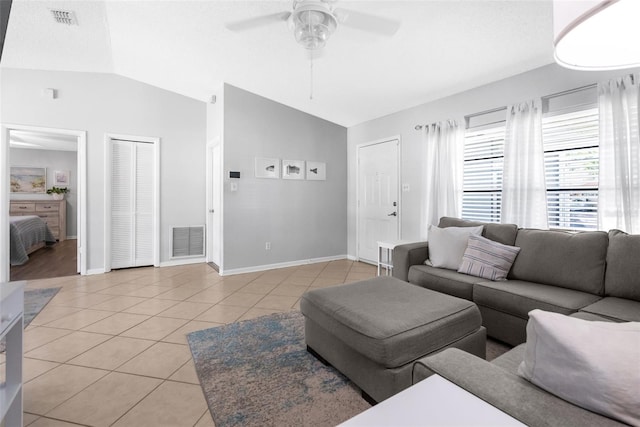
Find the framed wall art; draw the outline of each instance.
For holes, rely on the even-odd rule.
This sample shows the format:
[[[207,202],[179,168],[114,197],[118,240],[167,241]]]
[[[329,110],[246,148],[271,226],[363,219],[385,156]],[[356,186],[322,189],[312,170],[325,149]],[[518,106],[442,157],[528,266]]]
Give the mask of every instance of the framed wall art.
[[[10,192],[15,193],[25,193],[44,194],[46,191],[46,168],[34,167],[10,167]]]
[[[322,162],[307,161],[306,166],[306,180],[326,180],[326,163]]]
[[[269,158],[265,158],[255,157],[255,177],[258,178],[276,179],[280,178],[280,159]]]
[[[53,175],[54,179],[53,185],[56,186],[68,186],[70,183],[70,171],[66,170],[56,170]]]
[[[283,160],[283,166],[282,164],[283,172],[283,179],[296,180],[301,180],[305,179],[305,161],[299,160]]]

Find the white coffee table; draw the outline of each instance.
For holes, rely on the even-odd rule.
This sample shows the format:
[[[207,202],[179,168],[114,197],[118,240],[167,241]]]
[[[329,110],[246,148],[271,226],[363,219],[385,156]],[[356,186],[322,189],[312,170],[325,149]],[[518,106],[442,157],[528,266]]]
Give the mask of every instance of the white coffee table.
[[[366,426],[525,426],[521,422],[503,412],[453,383],[436,374],[399,393],[341,424],[345,427]]]

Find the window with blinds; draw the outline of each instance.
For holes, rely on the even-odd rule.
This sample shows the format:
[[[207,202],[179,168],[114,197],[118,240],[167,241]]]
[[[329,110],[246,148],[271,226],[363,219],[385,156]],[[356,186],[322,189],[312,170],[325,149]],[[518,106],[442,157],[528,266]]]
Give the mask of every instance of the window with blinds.
[[[500,222],[502,195],[502,182],[504,153],[505,125],[502,121],[493,124],[467,129],[465,136],[464,149],[463,184],[462,218],[472,220],[486,222]]]
[[[462,199],[462,218],[475,221],[492,222],[500,222],[500,210],[502,206],[502,173],[504,161],[504,136],[505,130],[506,108],[505,107],[465,117],[467,128],[464,140],[463,188]]]
[[[548,213],[549,228],[585,230],[597,230],[599,156],[598,143],[599,136],[598,109],[592,105],[588,108],[562,113],[548,114],[543,117],[543,141],[544,147]]]

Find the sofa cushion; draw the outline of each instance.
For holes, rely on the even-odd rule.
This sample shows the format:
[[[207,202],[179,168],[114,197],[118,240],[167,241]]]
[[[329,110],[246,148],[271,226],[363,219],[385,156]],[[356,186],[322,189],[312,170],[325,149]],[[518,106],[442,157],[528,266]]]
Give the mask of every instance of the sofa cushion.
[[[468,244],[463,256],[458,272],[483,278],[495,281],[506,280],[507,275],[520,249],[516,247],[502,244],[480,236],[469,235]]]
[[[478,282],[485,280],[477,277],[463,274],[450,270],[436,268],[424,265],[414,265],[409,269],[408,280],[410,283],[433,290],[468,300],[472,300],[473,290],[473,285]]]
[[[631,299],[636,301],[640,301],[640,263],[637,256],[640,252],[640,235],[630,235],[619,230],[611,230],[609,233],[609,245],[606,259],[607,265],[605,280],[605,294],[608,296]]]
[[[454,270],[458,270],[462,261],[463,256],[467,247],[469,236],[474,235],[481,235],[483,226],[473,227],[454,227],[442,228],[430,226],[428,233],[429,257],[426,265]]]
[[[539,427],[547,426],[551,427],[618,426],[624,425],[609,418],[590,412],[554,396],[522,378],[486,361],[458,349],[450,348],[434,355],[420,359],[414,366],[414,383],[434,373],[443,377],[527,425]]]
[[[481,329],[481,317],[478,309],[472,302],[431,291],[391,277],[376,277],[376,278],[344,285],[310,290],[302,296],[300,308],[305,317],[311,319],[356,351],[387,368],[399,367],[430,353],[438,351]]]
[[[572,317],[585,320],[594,321],[601,321],[620,322],[620,320],[615,320],[610,318],[606,318],[595,314],[581,311],[580,311],[573,313],[568,317]]]
[[[449,217],[441,217],[438,227],[442,228],[451,227],[465,227],[484,226],[482,236],[497,242],[508,245],[513,246],[515,241],[518,228],[518,226],[514,224],[510,224],[488,223],[472,221]]]
[[[613,321],[640,322],[640,302],[632,300],[610,297],[605,297],[605,298],[581,309],[580,311],[600,316]]]
[[[527,339],[523,361],[517,373],[539,387],[565,400],[587,409],[633,425],[640,425],[640,407],[637,400],[637,394],[640,390],[640,323],[634,322],[620,323],[589,321],[540,310],[532,310],[527,327]]]
[[[508,278],[556,286],[591,293],[597,295],[604,295],[604,278],[608,241],[607,232],[581,232],[577,233],[548,230],[520,229],[517,234],[515,246],[520,247],[520,252],[513,265]]]
[[[473,301],[477,304],[528,320],[528,314],[531,310],[539,309],[566,314],[570,314],[600,299],[597,295],[587,293],[564,288],[523,281],[510,280],[502,282],[483,282],[475,284],[473,292]]]

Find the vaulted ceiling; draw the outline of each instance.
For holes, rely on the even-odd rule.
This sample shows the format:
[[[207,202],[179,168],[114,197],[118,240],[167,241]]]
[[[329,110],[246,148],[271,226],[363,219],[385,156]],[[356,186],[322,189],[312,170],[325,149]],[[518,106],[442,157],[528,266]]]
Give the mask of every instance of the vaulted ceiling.
[[[243,32],[231,32],[224,23],[291,10],[292,1],[91,0],[70,1],[13,0],[1,67],[114,73],[205,101],[225,82],[344,126],[350,126],[548,64],[552,62],[552,0],[337,1],[338,6],[398,20],[402,25],[393,37],[379,36],[342,26],[331,36],[321,58],[314,60],[312,80],[309,59],[302,47],[297,45],[285,22]],[[51,9],[72,10],[77,17],[78,25],[59,24],[53,20]],[[313,100],[308,98],[313,85]]]

